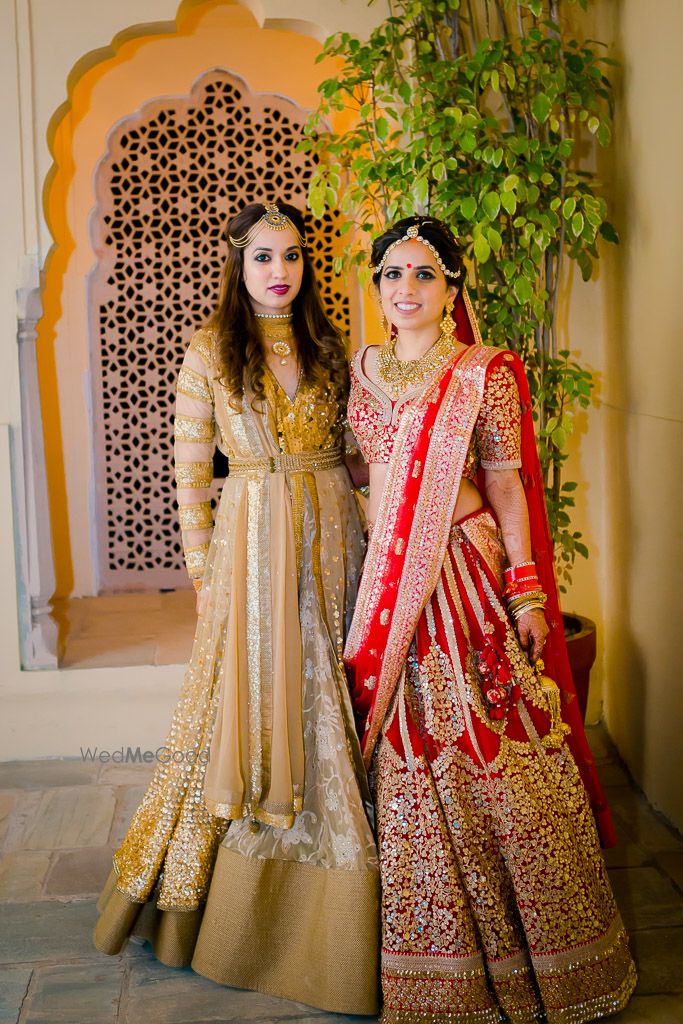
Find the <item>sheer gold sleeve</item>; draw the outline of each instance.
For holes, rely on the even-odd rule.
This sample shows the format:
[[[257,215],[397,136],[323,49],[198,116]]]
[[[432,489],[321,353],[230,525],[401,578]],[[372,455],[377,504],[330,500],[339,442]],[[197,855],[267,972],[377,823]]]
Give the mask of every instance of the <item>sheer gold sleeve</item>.
[[[210,382],[211,354],[204,332],[199,332],[192,340],[184,358],[177,385],[174,450],[177,497],[185,560],[191,580],[200,580],[203,575],[213,527],[209,490],[213,477],[213,455],[215,446],[216,426],[214,416],[213,394]]]

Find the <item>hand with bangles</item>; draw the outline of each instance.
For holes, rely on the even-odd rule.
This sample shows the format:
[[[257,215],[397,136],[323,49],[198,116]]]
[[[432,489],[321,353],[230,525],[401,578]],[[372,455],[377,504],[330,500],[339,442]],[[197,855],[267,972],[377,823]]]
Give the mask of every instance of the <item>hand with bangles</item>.
[[[549,630],[544,611],[540,609],[533,609],[522,614],[517,622],[517,632],[521,647],[527,655],[532,665],[538,660],[542,653]]]

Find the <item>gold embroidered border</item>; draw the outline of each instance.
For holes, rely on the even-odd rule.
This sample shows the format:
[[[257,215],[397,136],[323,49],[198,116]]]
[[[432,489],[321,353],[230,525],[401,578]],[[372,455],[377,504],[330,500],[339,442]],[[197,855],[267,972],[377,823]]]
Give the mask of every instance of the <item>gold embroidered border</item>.
[[[215,331],[209,328],[200,328],[193,336],[190,342],[189,347],[191,350],[197,352],[206,364],[208,369],[212,366],[215,352]]]
[[[250,802],[255,810],[261,797],[262,774],[262,733],[261,710],[262,706],[261,677],[261,632],[259,586],[259,521],[261,501],[261,483],[256,480],[248,480],[248,494],[246,610],[247,622],[247,656],[249,703],[248,713],[249,729],[249,768]]]
[[[495,349],[474,346],[463,354],[442,399],[429,444],[418,502],[410,533],[404,567],[395,600],[394,612],[378,683],[378,691],[365,745],[365,760],[369,762],[419,615],[438,582],[469,442],[481,402],[488,363],[498,354]],[[395,524],[403,498],[403,481],[412,468],[404,454],[411,450],[410,430],[420,431],[419,415],[438,397],[438,380],[416,404],[405,412],[400,424],[361,584],[361,591],[348,642],[347,655],[351,660],[360,647],[381,595],[377,581],[383,574],[387,546],[395,532]],[[455,448],[452,460],[444,461],[443,451]],[[430,553],[425,560],[424,550]]]
[[[204,571],[209,549],[209,543],[189,547],[185,549],[184,553],[186,568],[191,578],[198,578],[202,576]]]
[[[196,488],[209,487],[213,479],[213,464],[210,462],[177,462],[175,466],[175,476],[177,487]]]
[[[177,391],[191,398],[204,402],[208,404],[212,404],[212,393],[206,377],[189,367],[183,366],[180,371],[178,379]]]
[[[471,977],[477,974],[485,974],[482,953],[476,953],[468,955],[447,954],[403,953],[382,949],[381,956],[381,964],[382,970],[389,970],[404,976],[410,976],[415,974],[436,973],[449,977],[467,976]]]
[[[215,427],[213,419],[191,417],[180,414],[175,417],[175,428],[174,426],[175,440],[179,442],[211,443],[214,439],[215,433]]]
[[[185,531],[195,529],[213,528],[213,521],[210,501],[199,503],[179,506],[178,512],[181,530]]]

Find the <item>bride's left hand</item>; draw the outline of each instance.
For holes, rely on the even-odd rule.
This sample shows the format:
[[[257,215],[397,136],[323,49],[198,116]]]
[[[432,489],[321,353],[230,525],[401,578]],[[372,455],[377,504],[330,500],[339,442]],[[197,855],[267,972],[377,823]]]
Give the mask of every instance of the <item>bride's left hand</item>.
[[[540,609],[533,609],[520,616],[516,624],[520,644],[533,665],[541,655],[549,631],[544,612]]]

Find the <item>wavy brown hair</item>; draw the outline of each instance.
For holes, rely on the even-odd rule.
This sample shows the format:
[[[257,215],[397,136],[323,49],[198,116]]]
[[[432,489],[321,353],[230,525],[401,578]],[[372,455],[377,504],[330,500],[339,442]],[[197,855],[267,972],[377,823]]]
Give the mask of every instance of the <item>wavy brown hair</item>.
[[[265,401],[264,384],[265,357],[258,324],[244,281],[243,269],[244,249],[231,246],[228,236],[243,237],[264,214],[265,204],[250,203],[228,222],[225,235],[228,240],[228,253],[222,272],[218,304],[207,325],[216,329],[220,381],[229,392],[229,403],[237,411],[241,411],[245,385],[249,387],[258,401]],[[349,389],[349,373],[344,336],[325,313],[307,248],[302,246],[303,275],[300,289],[292,304],[293,330],[297,346],[297,356],[304,381],[324,389],[331,380],[336,399],[345,407]],[[278,209],[292,221],[301,235],[305,238],[305,225],[301,213],[288,203],[276,202]]]

